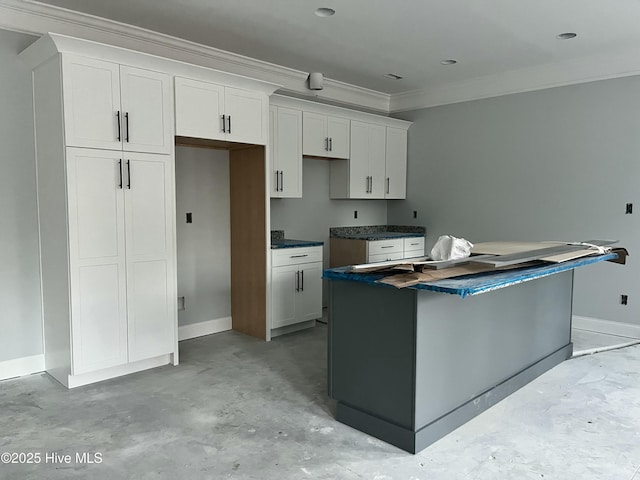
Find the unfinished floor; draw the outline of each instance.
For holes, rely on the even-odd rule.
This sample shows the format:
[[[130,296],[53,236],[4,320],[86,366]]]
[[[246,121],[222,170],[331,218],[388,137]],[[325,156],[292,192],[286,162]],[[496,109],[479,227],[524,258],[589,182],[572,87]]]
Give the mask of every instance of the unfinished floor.
[[[320,325],[314,329],[281,337],[268,344],[233,331],[181,342],[181,366],[165,367],[69,391],[44,374],[0,382],[0,452],[41,452],[43,460],[39,465],[0,465],[0,479],[9,479],[264,479],[521,479],[640,480],[640,345],[568,360],[415,456],[334,421],[334,405],[326,396],[326,326]],[[44,464],[45,452],[73,455],[77,452],[102,453],[102,464]]]

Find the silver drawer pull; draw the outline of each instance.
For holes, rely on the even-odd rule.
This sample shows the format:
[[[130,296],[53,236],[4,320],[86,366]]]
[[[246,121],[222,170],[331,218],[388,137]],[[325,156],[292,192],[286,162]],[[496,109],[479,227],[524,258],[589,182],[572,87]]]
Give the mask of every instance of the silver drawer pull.
[[[419,243],[411,243],[410,245],[412,246],[417,245],[419,245]]]
[[[384,249],[385,248],[394,248],[394,245],[390,245],[388,246],[381,246],[380,248]]]
[[[306,257],[309,255],[307,254],[303,254],[299,255],[295,255],[289,257],[291,258],[299,258]]]

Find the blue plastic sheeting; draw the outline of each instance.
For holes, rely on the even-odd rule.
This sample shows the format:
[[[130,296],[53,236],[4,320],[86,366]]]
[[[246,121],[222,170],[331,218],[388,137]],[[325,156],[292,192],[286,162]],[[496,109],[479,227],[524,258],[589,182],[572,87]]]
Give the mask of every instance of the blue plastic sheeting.
[[[418,284],[407,288],[439,292],[458,295],[463,298],[484,293],[498,289],[540,278],[587,265],[617,258],[616,252],[592,257],[584,257],[576,260],[555,264],[547,263],[535,266],[525,267],[503,271],[488,272],[445,279]],[[377,283],[379,279],[389,276],[389,274],[373,273],[352,273],[346,272],[351,267],[341,267],[323,271],[323,278],[330,280],[345,280],[362,282],[395,288],[389,285]]]

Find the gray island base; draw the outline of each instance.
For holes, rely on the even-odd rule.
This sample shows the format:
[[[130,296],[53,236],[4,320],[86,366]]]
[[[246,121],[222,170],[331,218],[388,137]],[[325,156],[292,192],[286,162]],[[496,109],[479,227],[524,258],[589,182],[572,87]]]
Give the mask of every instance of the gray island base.
[[[337,420],[412,453],[418,452],[479,414],[572,355],[571,329],[573,270],[564,271],[467,298],[420,289],[397,289],[369,282],[343,279],[327,270],[324,275],[329,281],[328,387],[330,396],[337,401]]]

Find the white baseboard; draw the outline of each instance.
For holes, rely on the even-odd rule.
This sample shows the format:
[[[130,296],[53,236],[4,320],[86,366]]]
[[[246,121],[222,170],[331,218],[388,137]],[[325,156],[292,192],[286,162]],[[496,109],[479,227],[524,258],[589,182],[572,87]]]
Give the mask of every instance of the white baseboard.
[[[634,339],[640,339],[640,325],[637,325],[587,317],[577,316],[575,314],[572,318],[572,326],[575,328],[588,331],[612,335]]]
[[[68,379],[67,383],[61,382],[62,384],[70,389],[90,384],[101,381],[118,377],[165,365],[172,363],[172,354],[167,354],[161,356],[134,362],[123,365],[78,375],[68,375]]]
[[[45,365],[44,354],[41,354],[32,356],[19,358],[6,361],[0,362],[0,380],[12,378],[27,375],[44,371]]]
[[[198,337],[226,331],[232,328],[232,317],[224,317],[222,318],[191,324],[184,325],[178,327],[178,337],[179,341],[185,340]]]

